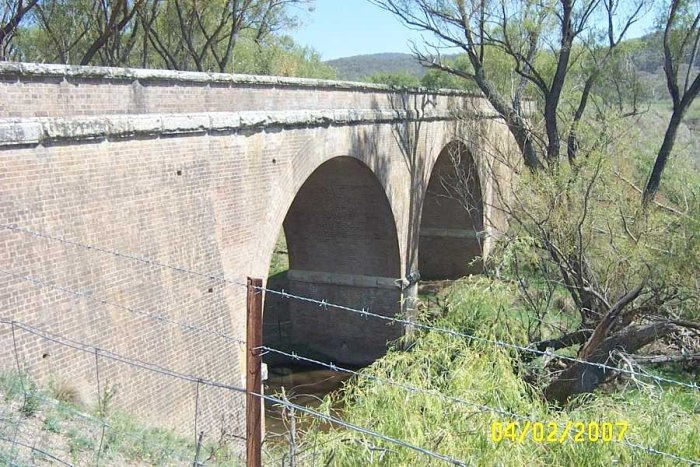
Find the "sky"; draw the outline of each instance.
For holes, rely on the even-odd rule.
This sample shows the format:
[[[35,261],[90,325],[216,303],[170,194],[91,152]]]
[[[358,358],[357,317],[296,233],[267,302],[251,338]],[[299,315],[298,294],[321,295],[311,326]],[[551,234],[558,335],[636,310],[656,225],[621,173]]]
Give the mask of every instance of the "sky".
[[[365,0],[316,0],[314,11],[302,16],[304,23],[290,35],[300,44],[313,47],[319,52],[323,60],[328,60],[355,55],[385,52],[410,52],[408,41],[412,39],[420,42],[421,37],[417,32],[409,30],[391,14]]]
[[[399,52],[410,53],[409,40],[421,42],[420,34],[405,27],[396,17],[365,0],[315,0],[315,10],[302,14],[303,24],[290,34],[300,45],[310,46],[320,53],[322,61],[355,55],[385,52]],[[648,15],[645,19],[631,29],[627,37],[636,37],[648,32],[653,15]]]

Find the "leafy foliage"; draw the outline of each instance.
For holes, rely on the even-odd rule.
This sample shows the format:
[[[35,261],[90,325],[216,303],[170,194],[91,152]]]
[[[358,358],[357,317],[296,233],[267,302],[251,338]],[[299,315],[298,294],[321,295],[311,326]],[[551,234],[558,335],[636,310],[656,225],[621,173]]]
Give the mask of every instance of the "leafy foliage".
[[[194,0],[147,0],[104,2],[89,0],[46,0],[38,3],[28,11],[13,33],[11,46],[5,58],[23,61],[208,71],[323,78],[335,78],[335,70],[322,63],[314,49],[300,46],[282,32],[296,26],[300,7],[308,4],[307,0],[246,0],[239,2],[224,0],[205,2]]]

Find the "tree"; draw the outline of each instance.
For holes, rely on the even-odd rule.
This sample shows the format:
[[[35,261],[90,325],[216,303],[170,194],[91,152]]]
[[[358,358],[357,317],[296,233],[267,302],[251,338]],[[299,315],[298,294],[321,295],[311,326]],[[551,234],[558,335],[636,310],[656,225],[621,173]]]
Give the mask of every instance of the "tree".
[[[532,170],[555,169],[562,154],[562,140],[566,141],[567,155],[570,161],[575,160],[578,147],[577,134],[579,123],[588,105],[591,91],[605,66],[610,60],[632,24],[636,22],[644,11],[644,2],[640,0],[629,2],[622,0],[551,0],[543,2],[531,0],[506,1],[500,0],[370,0],[375,4],[399,17],[408,26],[431,33],[438,41],[434,44],[427,44],[427,51],[415,47],[414,51],[421,63],[431,68],[439,69],[474,82],[493,106],[503,117],[520,149],[525,164]],[[489,73],[489,64],[499,53],[504,54],[520,79],[508,96]],[[537,132],[528,123],[521,104],[527,90],[542,101],[543,132]],[[457,47],[466,54],[470,66],[468,70],[453,67],[441,59],[440,49],[445,47]],[[574,74],[583,85],[577,100],[563,101],[563,91]],[[602,30],[596,26],[599,15],[605,19]],[[565,130],[560,129],[566,115]]]
[[[563,294],[579,316],[573,328],[562,327],[552,336],[532,335],[532,346],[539,350],[577,347],[578,362],[557,367],[543,389],[544,398],[563,405],[574,394],[592,391],[615,373],[598,366],[602,363],[612,364],[667,336],[700,327],[691,311],[698,303],[697,285],[685,278],[698,258],[695,203],[684,214],[673,208],[647,214],[639,210],[639,193],[626,167],[613,165],[620,159],[633,164],[638,158],[622,144],[615,122],[636,111],[637,101],[631,98],[632,111],[625,109],[627,99],[610,99],[610,91],[636,90],[633,82],[626,83],[617,75],[628,59],[622,43],[628,30],[648,9],[652,2],[615,0],[448,0],[371,0],[396,15],[408,25],[431,33],[438,42],[413,49],[420,62],[474,83],[504,119],[531,174],[525,174],[518,187],[495,185],[505,206],[491,205],[492,210],[504,210],[511,224],[505,243],[511,272],[521,290],[523,298],[539,320],[543,322],[555,299]],[[689,55],[693,64],[699,40],[695,34],[699,13],[683,0],[673,0],[665,23],[668,44],[677,44],[666,74],[677,84],[682,57]],[[460,47],[467,58],[467,67],[442,60],[441,47]],[[685,72],[674,115],[691,102],[693,86]],[[528,119],[521,104],[526,97],[535,105],[535,114]],[[516,79],[502,80],[508,73],[494,71],[505,63]],[[507,162],[507,154],[490,154],[490,158]],[[674,4],[694,13],[674,14]],[[668,32],[681,22],[683,34]],[[559,164],[565,153],[570,165]],[[590,106],[596,112],[587,115]]]
[[[299,7],[310,4],[310,0],[218,0],[214,1],[192,0],[174,0],[163,5],[154,0],[149,8],[144,10],[141,16],[143,22],[150,25],[146,30],[149,42],[162,59],[166,67],[172,69],[193,69],[199,71],[208,71],[214,69],[221,72],[232,71],[235,47],[243,31],[252,31],[256,42],[262,41],[266,36],[283,28],[295,24],[295,18],[289,14],[289,7]]]
[[[234,68],[237,45],[241,38],[263,44],[267,38],[296,25],[298,20],[294,10],[312,6],[313,0],[44,0],[34,2],[30,12],[26,6],[2,10],[7,17],[11,11],[24,12],[28,20],[16,30],[22,34],[14,42],[13,57],[33,61],[88,65],[119,66],[184,70],[231,72]],[[8,20],[11,25],[18,22]]]
[[[93,58],[99,54],[101,58],[101,64],[114,66],[124,61],[125,57],[133,46],[136,35],[136,29],[131,23],[137,10],[142,6],[144,0],[114,0],[109,3],[102,0],[94,3],[93,16],[96,27],[91,29],[96,33],[80,61],[80,65],[87,65],[92,62]],[[121,34],[131,25],[131,36],[125,54],[120,53],[122,46]]]
[[[700,74],[696,73],[694,79],[690,79],[693,73],[693,65],[696,60],[700,43],[700,2],[692,0],[672,0],[668,12],[664,27],[663,42],[664,70],[667,86],[673,105],[673,109],[661,147],[657,155],[654,166],[647,182],[643,196],[643,205],[648,206],[655,196],[658,190],[662,174],[673,149],[678,128],[686,112],[700,92]],[[680,70],[685,58],[688,64],[684,73]]]
[[[22,21],[30,11],[38,2],[38,0],[2,0],[0,3],[0,61],[8,59],[11,51],[11,43],[12,39],[17,32]]]
[[[143,6],[146,0],[42,0],[33,11],[36,25],[28,30],[32,35],[25,45],[48,61],[86,65],[93,64],[107,66],[127,65],[129,56],[136,43],[139,31],[134,21],[137,10]]]

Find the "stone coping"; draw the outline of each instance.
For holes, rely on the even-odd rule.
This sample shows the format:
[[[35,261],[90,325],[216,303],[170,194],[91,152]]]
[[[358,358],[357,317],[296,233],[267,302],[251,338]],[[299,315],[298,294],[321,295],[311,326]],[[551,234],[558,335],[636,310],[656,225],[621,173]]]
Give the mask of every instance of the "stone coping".
[[[245,130],[261,131],[267,128],[289,128],[335,126],[378,123],[401,123],[409,121],[440,121],[481,118],[500,118],[496,112],[486,110],[432,111],[420,113],[414,110],[406,110],[345,109],[341,110],[273,111],[254,111],[162,114],[128,114],[64,117],[41,117],[0,119],[0,147],[24,145],[35,145],[55,141],[75,141],[144,136],[179,135],[226,132],[232,133]]]
[[[178,71],[170,70],[68,65],[15,62],[0,62],[0,78],[9,77],[30,78],[99,79],[148,82],[153,81],[163,81],[171,83],[194,84],[223,84],[270,87],[308,88],[326,90],[342,90],[364,92],[383,92],[387,93],[406,92],[413,94],[439,95],[483,98],[480,93],[446,89],[437,90],[421,87],[410,88],[378,84],[357,82],[302,78],[203,72]]]

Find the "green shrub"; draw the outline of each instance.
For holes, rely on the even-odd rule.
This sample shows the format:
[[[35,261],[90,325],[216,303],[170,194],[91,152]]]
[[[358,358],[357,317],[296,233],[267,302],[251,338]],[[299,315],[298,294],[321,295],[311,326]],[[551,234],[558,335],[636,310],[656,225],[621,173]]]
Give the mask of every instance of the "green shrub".
[[[43,429],[52,433],[60,433],[61,429],[60,428],[60,423],[57,417],[53,416],[47,416],[44,420],[43,425]]]

